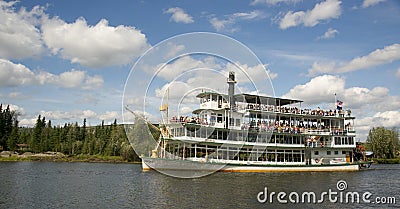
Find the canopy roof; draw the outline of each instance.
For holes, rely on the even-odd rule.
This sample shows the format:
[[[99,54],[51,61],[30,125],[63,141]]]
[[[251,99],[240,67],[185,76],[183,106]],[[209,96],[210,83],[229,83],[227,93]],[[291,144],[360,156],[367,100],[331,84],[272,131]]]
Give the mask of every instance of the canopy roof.
[[[286,105],[300,103],[304,101],[299,100],[282,98],[278,98],[274,97],[264,96],[249,94],[238,94],[236,95],[235,96],[235,100],[238,102],[242,102],[260,104],[266,104],[271,105],[282,106]]]
[[[271,97],[267,96],[263,96],[251,94],[241,93],[243,94],[238,94],[234,95],[235,101],[237,102],[241,102],[257,104],[263,104],[279,106],[283,106],[291,104],[295,104],[303,102],[304,101],[299,100],[282,98]],[[197,95],[198,98],[203,98],[209,95],[222,95],[223,97],[227,97],[227,95],[225,94],[221,94],[214,92],[203,92]]]
[[[203,93],[199,93],[196,97],[198,98],[202,98],[206,97],[210,95],[220,95],[224,97],[225,97],[229,96],[225,94],[221,94],[216,92],[201,92]]]

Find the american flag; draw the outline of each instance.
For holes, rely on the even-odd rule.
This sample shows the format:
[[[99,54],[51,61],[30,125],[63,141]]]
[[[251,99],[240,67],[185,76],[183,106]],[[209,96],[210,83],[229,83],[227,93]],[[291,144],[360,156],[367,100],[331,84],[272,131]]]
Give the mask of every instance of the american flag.
[[[339,100],[337,100],[337,108],[338,110],[342,110],[343,104],[343,102]]]

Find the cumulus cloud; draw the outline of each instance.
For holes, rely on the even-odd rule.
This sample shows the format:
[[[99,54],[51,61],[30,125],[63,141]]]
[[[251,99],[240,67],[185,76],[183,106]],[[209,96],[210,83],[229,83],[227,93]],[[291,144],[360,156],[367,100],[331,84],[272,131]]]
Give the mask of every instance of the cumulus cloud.
[[[255,0],[251,2],[251,5],[263,4],[272,5],[276,5],[281,3],[292,4],[302,1],[303,0]]]
[[[344,109],[352,109],[352,115],[357,116],[356,125],[356,129],[359,134],[359,138],[365,139],[369,129],[375,126],[395,127],[399,127],[400,123],[399,115],[400,113],[400,97],[391,95],[388,88],[379,86],[370,89],[363,87],[346,87],[346,80],[342,77],[330,75],[323,75],[311,79],[310,81],[304,84],[294,86],[291,90],[282,97],[304,100],[305,102],[304,106],[314,107],[319,106],[330,109],[335,109],[335,92],[337,97],[337,98],[344,102]]]
[[[17,105],[13,104],[8,104],[9,107],[11,111],[15,111],[17,113],[21,116],[22,114],[22,116],[26,114],[25,109]],[[8,106],[3,104],[3,109],[7,107]]]
[[[382,49],[378,49],[365,56],[357,57],[346,63],[342,63],[338,64],[334,62],[326,63],[315,62],[310,70],[308,71],[309,75],[314,75],[320,73],[342,73],[354,71],[362,69],[365,69],[376,66],[393,62],[394,61],[400,60],[400,44],[394,44],[392,45],[386,46]]]
[[[368,105],[375,108],[379,108],[380,111],[386,111],[395,108],[400,108],[400,103],[396,105],[396,102],[400,102],[400,97],[392,96],[389,93],[389,88],[377,86],[371,89],[363,87],[352,87],[346,88],[346,80],[342,77],[330,75],[322,75],[313,78],[307,83],[294,86],[289,92],[284,95],[284,97],[291,98],[301,99],[308,103],[314,105],[326,102],[330,103],[334,103],[334,96],[337,94],[338,99],[344,100],[345,104],[353,109],[361,109]]]
[[[238,28],[233,26],[236,22],[240,21],[244,21],[257,20],[262,19],[266,17],[266,15],[264,12],[257,10],[253,10],[255,11],[247,12],[240,12],[227,15],[223,18],[218,18],[214,16],[209,19],[209,21],[214,29],[219,32],[223,31],[234,32],[238,30]]]
[[[386,111],[382,112],[378,112],[371,116],[361,118],[356,121],[356,125],[357,137],[363,141],[365,141],[367,138],[369,130],[374,127],[388,127],[386,128],[400,127],[400,111]]]
[[[373,6],[380,3],[380,2],[384,2],[386,0],[364,0],[362,6],[362,8],[365,8]]]
[[[170,14],[172,14],[170,21],[173,21],[177,23],[186,23],[184,24],[192,23],[194,22],[193,17],[188,14],[181,8],[177,7],[172,7],[174,8],[170,8],[163,13]]]
[[[149,46],[145,35],[135,28],[121,25],[114,27],[109,25],[107,20],[103,19],[93,26],[87,24],[85,18],[78,18],[74,23],[67,23],[57,17],[49,19],[45,19],[41,27],[44,41],[53,54],[60,54],[62,58],[70,60],[73,63],[80,63],[81,65],[95,68],[116,65],[123,65],[132,62],[134,58],[140,56]]]
[[[36,57],[42,54],[45,50],[41,36],[40,30],[37,27],[38,21],[43,14],[44,8],[37,6],[33,7],[31,11],[27,11],[25,8],[21,8],[19,11],[15,11],[14,7],[15,1],[8,2],[0,1],[0,50],[0,57],[8,59],[19,59],[31,57]]]
[[[345,86],[345,79],[341,77],[329,75],[322,75],[324,76],[319,76],[311,79],[308,83],[294,86],[290,91],[282,97],[289,98],[300,99],[305,101],[309,104],[317,104],[329,101],[334,101],[334,94],[336,93],[340,95],[343,94]]]
[[[35,125],[38,114],[47,119],[45,120],[52,120],[54,124],[57,124],[57,121],[64,121],[62,122],[68,121],[72,122],[81,121],[86,118],[88,120],[96,121],[100,121],[104,120],[106,123],[110,123],[117,119],[117,121],[122,121],[120,113],[116,111],[107,111],[103,113],[97,113],[92,110],[87,109],[85,110],[59,111],[60,110],[48,111],[41,110],[35,116],[22,118],[19,124],[22,126],[26,126],[31,127]]]
[[[23,6],[19,11],[15,11],[14,5],[18,2],[8,2],[0,1],[0,42],[0,57],[8,59],[19,59],[33,57],[38,57],[50,50],[52,54],[59,54],[63,58],[82,65],[95,68],[116,65],[124,65],[134,61],[132,60],[141,55],[145,50],[149,48],[146,37],[141,31],[133,27],[120,25],[115,27],[109,25],[107,20],[103,19],[99,21],[96,25],[88,25],[85,19],[81,17],[72,23],[67,23],[58,17],[51,18],[45,12],[45,7],[39,6],[35,6],[28,12]]]
[[[337,33],[338,35],[339,31],[335,29],[330,28],[321,36],[317,38],[320,39],[330,39],[335,37]]]
[[[13,86],[24,85],[28,85],[32,84],[36,82],[35,75],[32,71],[25,66],[21,64],[16,64],[11,62],[11,61],[3,59],[0,59],[0,86]]]
[[[242,73],[237,73],[236,78],[236,80],[240,83],[250,82],[264,80],[268,79],[268,77],[271,79],[275,79],[278,75],[278,74],[266,69],[267,65],[260,64],[255,66],[248,66],[247,64],[235,63],[227,63],[224,70],[224,71],[227,76],[229,71],[236,71],[239,69],[244,72]]]
[[[68,88],[79,88],[88,89],[97,88],[103,85],[104,82],[101,76],[97,75],[93,76],[88,75],[85,71],[73,70],[64,72],[58,75],[54,74],[44,71],[40,71],[39,73],[35,73],[25,66],[21,64],[16,64],[8,60],[0,59],[0,86],[7,87],[21,86],[34,85],[41,85],[50,84],[61,87]]]
[[[307,27],[313,27],[320,23],[321,21],[328,20],[335,18],[338,18],[341,14],[341,1],[335,0],[326,0],[326,1],[316,4],[312,10],[302,11],[298,11],[296,12],[290,11],[285,14],[283,18],[280,19],[279,25],[281,29],[285,29],[297,26],[302,24]]]
[[[167,63],[162,63],[157,66],[156,69],[161,69],[159,72],[158,76],[160,76],[168,80],[171,80],[182,74],[182,73],[191,69],[206,68],[212,69],[216,67],[216,62],[215,64],[214,59],[209,59],[199,60],[194,58],[190,56],[183,56],[178,59],[177,59],[170,63],[166,64]]]

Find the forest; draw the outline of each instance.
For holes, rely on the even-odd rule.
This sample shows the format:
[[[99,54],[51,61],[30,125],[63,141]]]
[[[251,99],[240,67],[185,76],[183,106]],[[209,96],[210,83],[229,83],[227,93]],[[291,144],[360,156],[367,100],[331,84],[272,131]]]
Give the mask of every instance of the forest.
[[[60,152],[69,156],[83,155],[94,156],[120,156],[125,161],[139,161],[138,157],[132,148],[126,136],[123,125],[117,124],[116,118],[111,125],[105,125],[103,120],[98,126],[87,126],[85,118],[81,124],[76,123],[66,123],[62,126],[58,125],[52,125],[51,120],[46,120],[46,118],[39,115],[33,128],[19,127],[18,112],[12,111],[9,106],[3,109],[3,105],[0,105],[0,150],[9,150],[11,151],[40,153],[49,151],[54,152]]]

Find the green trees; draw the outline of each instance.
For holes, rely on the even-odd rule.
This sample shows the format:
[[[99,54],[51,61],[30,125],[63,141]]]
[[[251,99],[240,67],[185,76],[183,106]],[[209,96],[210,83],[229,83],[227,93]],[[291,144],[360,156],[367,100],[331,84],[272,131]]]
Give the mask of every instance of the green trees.
[[[30,147],[33,152],[43,152],[48,151],[61,152],[68,155],[90,155],[113,156],[121,156],[127,160],[135,157],[132,149],[129,149],[130,145],[126,136],[123,125],[118,125],[116,119],[112,125],[104,125],[104,120],[100,125],[89,127],[86,126],[86,119],[84,119],[81,127],[78,123],[67,123],[62,126],[55,126],[51,127],[51,120],[46,123],[45,118],[43,118],[39,115],[35,125],[31,134]]]
[[[27,144],[27,151],[38,153],[48,151],[57,152],[61,152],[67,155],[89,155],[112,156],[121,156],[123,160],[127,160],[131,161],[139,159],[127,139],[123,125],[118,125],[116,119],[112,125],[105,125],[103,120],[98,126],[87,126],[85,118],[81,126],[76,122],[74,123],[65,123],[64,126],[53,126],[51,120],[46,121],[46,118],[39,115],[33,128],[28,128],[18,127],[19,123],[17,119],[18,113],[11,111],[9,106],[3,110],[3,105],[0,105],[0,150],[17,150],[17,144]]]
[[[392,129],[387,129],[383,127],[373,127],[369,132],[369,134],[367,138],[367,148],[374,152],[377,158],[384,158],[386,159],[395,158],[397,153],[399,149],[399,135],[398,130],[394,128]]]
[[[3,106],[4,105],[0,104],[0,148],[4,149],[5,150],[14,150],[16,147],[17,141],[19,137],[18,134],[18,121],[17,119],[18,115],[15,111],[11,111],[9,105],[7,105],[6,109],[3,110]]]

